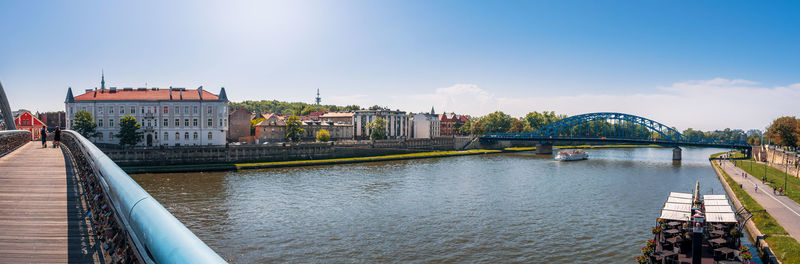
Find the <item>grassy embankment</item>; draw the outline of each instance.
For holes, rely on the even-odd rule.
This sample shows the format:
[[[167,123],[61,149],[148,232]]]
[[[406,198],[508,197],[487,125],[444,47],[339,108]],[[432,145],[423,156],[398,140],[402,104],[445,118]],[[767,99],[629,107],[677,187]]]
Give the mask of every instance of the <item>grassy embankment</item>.
[[[336,164],[362,162],[383,161],[407,159],[427,158],[482,154],[497,153],[504,152],[500,150],[477,150],[453,151],[446,151],[424,152],[404,154],[389,155],[365,157],[342,158],[334,159],[310,160],[303,160],[256,163],[247,163],[235,164],[237,169],[259,168],[292,166],[313,165]]]
[[[785,264],[800,264],[800,244],[793,238],[788,236],[788,234],[785,230],[769,213],[740,187],[725,171],[720,169],[725,180],[743,206],[753,213],[751,220],[762,234],[764,234],[766,240],[773,252],[780,261]],[[717,153],[710,156],[713,158],[725,153]],[[711,161],[712,166],[719,168],[715,161]]]
[[[784,195],[796,202],[800,203],[800,179],[793,175],[789,175],[782,171],[771,166],[757,163],[751,160],[740,160],[734,161],[738,167],[744,170],[749,174],[758,179],[762,179],[764,176],[766,167],[766,175],[768,184],[773,187],[778,188],[784,187],[784,182],[786,182],[786,186],[784,189]]]

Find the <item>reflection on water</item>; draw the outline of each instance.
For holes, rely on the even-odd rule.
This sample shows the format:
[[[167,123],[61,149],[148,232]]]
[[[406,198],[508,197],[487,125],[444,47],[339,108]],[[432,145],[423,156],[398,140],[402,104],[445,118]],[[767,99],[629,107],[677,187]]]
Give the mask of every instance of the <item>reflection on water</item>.
[[[650,236],[650,229],[670,191],[692,192],[695,181],[700,181],[702,193],[725,193],[706,159],[711,153],[723,151],[718,149],[684,149],[682,163],[673,165],[671,148],[587,150],[590,160],[573,162],[554,162],[551,157],[524,153],[457,157],[433,159],[217,173],[135,175],[135,179],[182,222],[225,258],[237,263],[292,262],[494,262],[575,263],[630,263]]]

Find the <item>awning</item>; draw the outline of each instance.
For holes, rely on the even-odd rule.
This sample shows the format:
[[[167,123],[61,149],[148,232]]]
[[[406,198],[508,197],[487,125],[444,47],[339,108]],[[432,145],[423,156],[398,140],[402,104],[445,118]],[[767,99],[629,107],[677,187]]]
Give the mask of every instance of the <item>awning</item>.
[[[709,206],[728,206],[729,204],[727,200],[704,200],[704,205]]]
[[[706,200],[727,200],[727,197],[724,195],[703,195],[703,199]]]
[[[705,208],[705,212],[708,213],[733,213],[733,211],[731,207],[727,205],[723,206],[706,206]]]
[[[670,192],[669,197],[673,197],[687,199],[692,199],[693,197],[693,195],[688,193]]]
[[[734,213],[706,213],[706,222],[727,223],[737,223],[736,218]]]
[[[688,221],[690,218],[690,213],[688,212],[684,212],[668,210],[662,210],[662,212],[660,218],[663,219],[669,220],[684,221]]]
[[[681,198],[673,197],[669,197],[667,201],[667,203],[673,203],[688,204],[692,204],[692,200],[690,199]]]
[[[667,210],[683,212],[687,212],[687,213],[691,212],[691,206],[690,204],[676,203],[665,203],[664,208],[662,209]]]

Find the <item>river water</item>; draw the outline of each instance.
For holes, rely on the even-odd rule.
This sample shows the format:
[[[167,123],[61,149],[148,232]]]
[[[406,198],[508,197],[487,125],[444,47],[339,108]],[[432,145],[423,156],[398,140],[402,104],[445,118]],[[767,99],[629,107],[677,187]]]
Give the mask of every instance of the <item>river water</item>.
[[[135,180],[208,245],[232,263],[304,262],[448,262],[611,263],[633,263],[645,241],[652,237],[650,231],[670,191],[692,192],[696,181],[700,181],[702,194],[725,194],[723,189],[708,161],[710,153],[725,151],[720,149],[684,149],[682,163],[673,164],[671,148],[620,149],[588,150],[590,157],[588,161],[556,162],[551,156],[526,153],[484,155],[373,163],[257,170],[221,173],[161,174],[133,175]]]

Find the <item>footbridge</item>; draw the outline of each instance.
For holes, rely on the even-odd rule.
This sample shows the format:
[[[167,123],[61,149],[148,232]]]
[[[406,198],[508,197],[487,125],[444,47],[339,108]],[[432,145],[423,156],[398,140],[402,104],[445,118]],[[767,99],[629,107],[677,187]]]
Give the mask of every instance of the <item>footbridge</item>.
[[[675,148],[672,159],[680,160],[680,147],[712,147],[738,149],[749,156],[751,152],[751,147],[746,141],[734,140],[717,140],[693,138],[682,134],[675,129],[650,119],[630,114],[607,112],[599,112],[573,116],[551,123],[535,131],[527,133],[489,133],[479,138],[482,145],[493,145],[503,142],[534,142],[537,146],[537,153],[552,153],[552,144],[596,144],[600,145],[617,144],[648,145],[656,145]]]
[[[87,139],[73,131],[62,131],[62,148],[43,148],[40,142],[30,142],[30,132],[18,130],[0,131],[0,263],[226,263],[223,259],[196,236]]]

